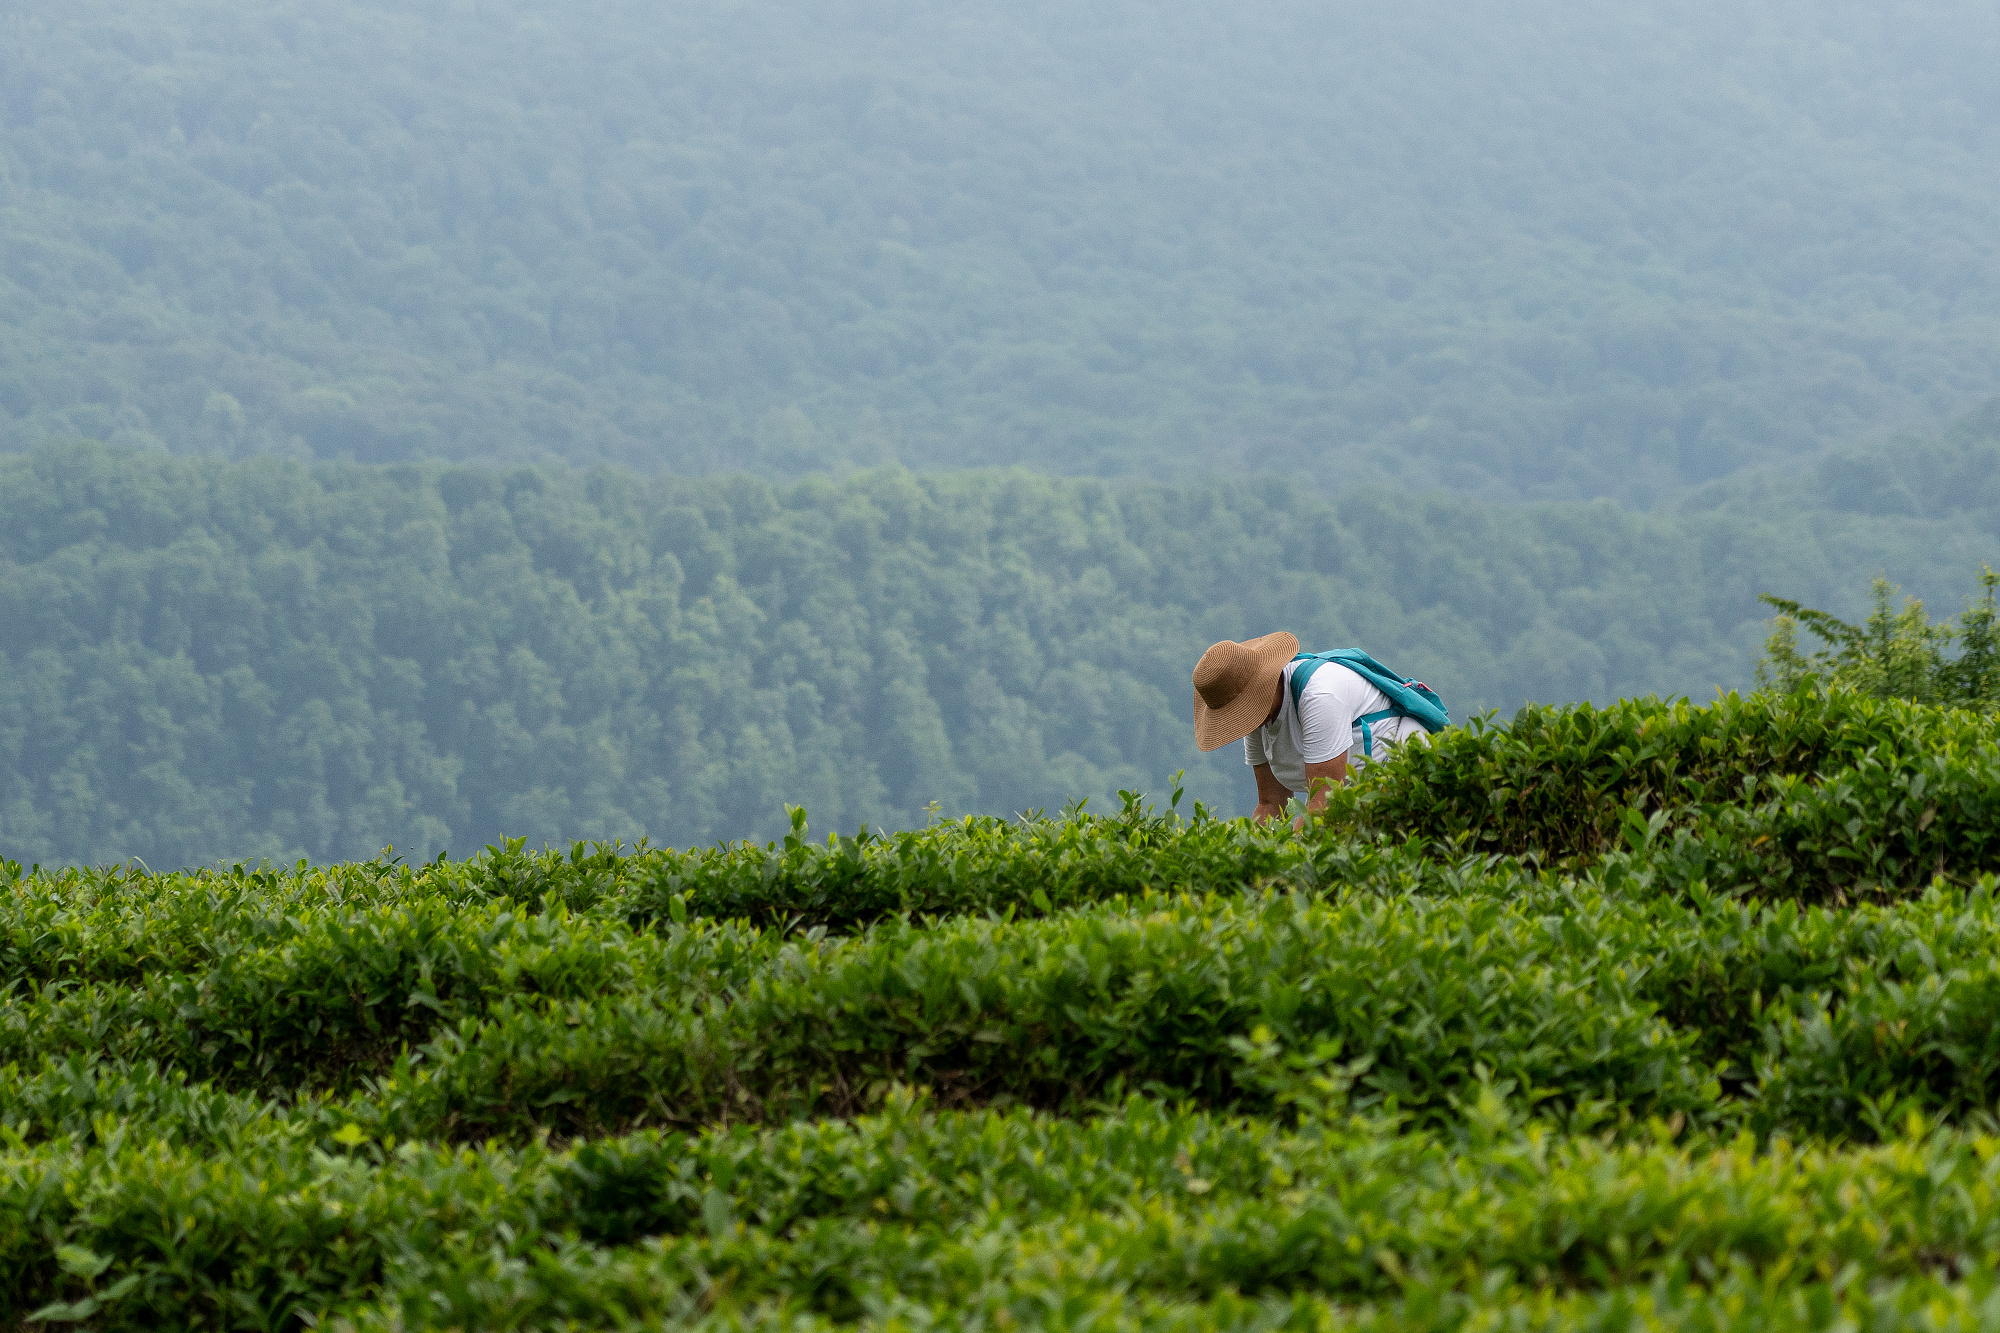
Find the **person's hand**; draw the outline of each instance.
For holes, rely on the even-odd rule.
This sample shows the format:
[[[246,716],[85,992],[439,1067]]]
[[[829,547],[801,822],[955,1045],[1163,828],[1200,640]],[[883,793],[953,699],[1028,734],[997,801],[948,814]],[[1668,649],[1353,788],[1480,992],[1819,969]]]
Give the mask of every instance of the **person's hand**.
[[[1270,820],[1282,818],[1285,809],[1282,805],[1268,802],[1260,802],[1253,812],[1253,823],[1262,824]]]

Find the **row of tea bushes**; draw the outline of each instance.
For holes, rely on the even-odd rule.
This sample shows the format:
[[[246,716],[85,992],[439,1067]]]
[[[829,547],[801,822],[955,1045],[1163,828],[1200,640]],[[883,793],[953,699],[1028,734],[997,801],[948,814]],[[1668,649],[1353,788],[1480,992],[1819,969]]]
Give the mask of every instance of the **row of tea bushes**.
[[[186,970],[220,950],[281,939],[301,914],[432,894],[453,901],[499,900],[537,910],[553,898],[574,911],[621,916],[634,925],[702,917],[845,932],[884,918],[999,913],[1025,917],[1146,892],[1212,893],[1277,882],[1312,889],[1395,880],[1404,892],[1444,892],[1503,857],[1581,869],[1618,850],[1664,859],[1677,887],[1699,880],[1715,891],[1814,901],[1918,892],[1938,873],[1963,883],[2000,868],[2000,738],[1986,718],[1846,695],[1730,696],[1706,707],[1654,700],[1524,710],[1510,725],[1457,727],[1338,792],[1326,820],[1302,836],[1231,820],[1157,812],[1131,793],[1119,814],[1045,819],[971,817],[912,832],[808,838],[803,810],[781,842],[686,850],[577,844],[567,854],[510,843],[469,859],[410,866],[392,859],[330,868],[234,869],[155,876],[125,868],[32,871],[0,862],[17,891],[0,901],[0,979],[128,979],[151,969]]]
[[[1696,812],[1731,806],[1748,809],[1860,771],[1842,805],[1895,825],[1886,831],[1906,837],[1927,832],[1954,802],[1991,805],[2000,737],[1993,719],[1981,715],[1807,689],[1793,695],[1728,695],[1699,708],[1683,700],[1627,699],[1610,706],[1529,706],[1503,727],[1476,718],[1336,793],[1330,818],[1346,832],[1374,832],[1546,860],[1586,858],[1626,845],[1630,813],[1666,812],[1674,824],[1685,824]],[[1901,801],[1913,781],[1920,785],[1917,805],[1906,810]],[[1836,865],[1843,854],[1822,848],[1821,869]],[[1893,888],[1924,882],[1924,874],[1894,882]],[[1967,816],[1958,828],[1976,832],[1979,820]],[[1933,789],[1933,801],[1922,801],[1922,785]],[[1988,857],[1982,836],[1975,862]],[[1752,840],[1761,830],[1741,829]]]
[[[83,1055],[160,1063],[190,1078],[265,1098],[346,1096],[372,1132],[460,1140],[855,1113],[897,1081],[925,1084],[949,1101],[1075,1108],[1136,1088],[1221,1109],[1272,1105],[1254,1048],[1353,1067],[1360,1104],[1393,1104],[1428,1121],[1449,1120],[1482,1080],[1496,1081],[1551,1116],[1673,1116],[1769,1131],[1869,1134],[1911,1110],[1959,1117],[2000,1093],[2000,909],[1993,882],[1845,910],[1658,891],[1655,869],[1617,855],[1582,878],[1498,870],[1449,894],[1413,895],[1377,887],[1121,898],[1040,918],[960,917],[929,924],[894,918],[845,937],[702,920],[635,929],[621,917],[434,897],[301,914],[275,943],[218,952],[203,971],[151,971],[131,981],[17,981],[0,1000],[0,1054],[26,1069]]]
[[[875,1116],[835,1122],[462,1149],[371,1140],[350,1126],[318,1144],[279,1117],[221,1154],[146,1136],[140,1124],[11,1150],[0,1173],[0,1317],[81,1321],[102,1328],[317,1326],[462,1328],[636,1327],[693,1318],[848,1321],[900,1311],[1007,1325],[1065,1325],[1050,1314],[1181,1309],[1200,1328],[1209,1314],[1266,1317],[1302,1303],[1313,1318],[1418,1327],[1484,1327],[1505,1303],[1541,1301],[1553,1327],[1584,1326],[1614,1292],[1679,1306],[1735,1291],[1747,1310],[1792,1297],[1866,1310],[1919,1288],[1950,1310],[1991,1286],[2000,1219],[2000,1139],[1915,1126],[1873,1149],[1676,1140],[1674,1126],[1656,1122],[1620,1145],[1517,1122],[1490,1092],[1446,1135],[1324,1107],[1296,1128],[1189,1112],[1138,1097],[1084,1120],[1011,1112],[942,1113],[900,1092]]]

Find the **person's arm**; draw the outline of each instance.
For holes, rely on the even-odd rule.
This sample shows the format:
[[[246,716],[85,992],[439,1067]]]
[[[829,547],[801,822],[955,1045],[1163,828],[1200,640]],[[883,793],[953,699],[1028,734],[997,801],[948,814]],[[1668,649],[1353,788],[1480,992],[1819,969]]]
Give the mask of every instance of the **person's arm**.
[[[1258,792],[1258,803],[1252,817],[1253,821],[1260,824],[1270,819],[1282,817],[1285,807],[1291,796],[1291,791],[1277,781],[1268,763],[1260,763],[1253,766]]]
[[[1308,793],[1308,812],[1317,812],[1323,809],[1327,803],[1332,786],[1345,781],[1347,774],[1347,757],[1344,752],[1330,761],[1304,764]]]

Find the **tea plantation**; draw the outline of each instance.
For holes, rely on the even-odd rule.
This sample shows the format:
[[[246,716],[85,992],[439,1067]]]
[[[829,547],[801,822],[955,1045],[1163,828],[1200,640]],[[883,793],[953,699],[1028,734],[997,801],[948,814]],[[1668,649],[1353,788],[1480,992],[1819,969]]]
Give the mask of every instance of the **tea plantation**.
[[[1523,711],[1511,724],[1454,730],[1337,793],[1325,823],[1299,835],[1132,797],[1121,813],[1040,820],[964,819],[897,836],[809,838],[699,850],[495,847],[473,860],[171,873],[4,868],[0,947],[0,1300],[7,1326],[382,1330],[700,1327],[874,1328],[1866,1329],[2000,1327],[2000,728],[1976,714],[1808,693]]]

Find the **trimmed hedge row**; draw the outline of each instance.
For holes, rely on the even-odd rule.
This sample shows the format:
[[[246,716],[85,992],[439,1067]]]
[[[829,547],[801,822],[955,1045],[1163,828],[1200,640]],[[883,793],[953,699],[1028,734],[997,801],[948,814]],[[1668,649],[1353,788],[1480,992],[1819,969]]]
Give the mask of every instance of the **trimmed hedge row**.
[[[1359,1105],[1393,1104],[1430,1122],[1451,1121],[1484,1078],[1559,1118],[1681,1116],[1772,1131],[1871,1134],[1912,1110],[1957,1117],[2000,1098],[2000,912],[1991,881],[1967,892],[1940,885],[1916,900],[1839,911],[1701,895],[1686,903],[1653,891],[1643,862],[1617,857],[1582,880],[1495,873],[1485,890],[1425,898],[1346,889],[1326,899],[1287,893],[1116,901],[1031,922],[966,917],[926,927],[895,920],[840,939],[704,921],[635,933],[620,921],[432,899],[312,919],[280,946],[232,953],[208,972],[16,990],[0,1004],[0,1050],[27,1069],[88,1054],[143,1062],[263,1098],[342,1094],[372,1133],[467,1139],[857,1112],[897,1081],[927,1084],[944,1100],[1078,1108],[1138,1087],[1220,1108],[1273,1106],[1261,1052],[1353,1068]]]
[[[1327,817],[1305,836],[1239,821],[1157,814],[1132,795],[1119,815],[1030,821],[971,817],[922,831],[809,839],[803,810],[782,842],[679,851],[579,844],[566,853],[528,851],[518,840],[469,860],[412,867],[389,860],[326,869],[206,871],[158,877],[117,869],[24,875],[10,863],[0,904],[0,981],[129,981],[153,971],[199,971],[224,952],[279,943],[315,912],[431,897],[619,917],[635,927],[702,917],[846,932],[896,915],[924,921],[987,912],[1024,918],[1146,892],[1225,893],[1276,882],[1311,889],[1393,881],[1402,892],[1450,892],[1502,856],[1579,871],[1620,850],[1663,859],[1677,889],[1697,880],[1716,891],[1829,902],[1918,891],[1939,873],[1963,883],[2000,868],[2000,741],[1989,719],[1842,694],[1727,697],[1707,707],[1653,700],[1524,710],[1507,728],[1474,723],[1404,752],[1337,793]]]
[[[1141,1098],[1082,1122],[1016,1112],[936,1113],[905,1095],[861,1121],[630,1137],[508,1150],[376,1144],[352,1132],[317,1147],[280,1128],[223,1156],[131,1135],[84,1143],[62,1139],[0,1160],[0,1317],[86,1321],[95,1328],[327,1326],[429,1328],[641,1327],[685,1319],[855,1321],[902,1311],[1030,1325],[1126,1299],[1129,1313],[1183,1303],[1185,1315],[1446,1316],[1475,1323],[1504,1307],[1542,1311],[1562,1327],[1614,1293],[1690,1300],[1689,1286],[1768,1300],[1784,1294],[1865,1308],[1916,1283],[1952,1308],[1955,1292],[1989,1290],[2000,1217],[2000,1140],[1919,1128],[1875,1149],[1673,1143],[1667,1126],[1622,1147],[1515,1123],[1490,1093],[1460,1132],[1443,1137],[1333,1110],[1295,1130],[1174,1110]]]
[[[1528,706],[1503,727],[1481,719],[1440,734],[1431,746],[1406,747],[1395,763],[1373,766],[1368,779],[1335,792],[1327,820],[1343,833],[1378,833],[1553,862],[1593,857],[1626,845],[1631,813],[1665,812],[1679,825],[1696,811],[1753,806],[1800,793],[1863,766],[1872,770],[1854,788],[1867,813],[1876,819],[1908,816],[1908,834],[1929,833],[1928,802],[1906,811],[1888,789],[1906,794],[1920,773],[1933,789],[1946,785],[1961,803],[1981,793],[1990,811],[2000,739],[1992,718],[1838,692],[1805,691],[1789,696],[1729,694],[1706,706],[1647,698],[1609,705]],[[1900,856],[1909,866],[1928,867],[1926,855]],[[1829,846],[1818,849],[1824,862],[1843,859]],[[1989,860],[1976,858],[1976,870],[1994,869]],[[1972,830],[1979,821],[1969,816],[1959,827]]]
[[[1373,1060],[1363,1082],[1371,1095],[1438,1116],[1486,1070],[1565,1105],[1603,1099],[1637,1114],[1705,1113],[1717,1097],[1710,1074],[1691,1055],[1692,1040],[1659,1019],[1609,937],[1643,930],[1644,916],[1627,905],[1585,900],[1567,923],[1494,898],[1393,901],[1368,895],[1327,903],[1280,897],[1140,899],[1026,923],[966,917],[928,928],[891,921],[849,939],[787,944],[724,1001],[689,1003],[657,991],[564,1001],[511,997],[446,1031],[372,1087],[386,1130],[407,1134],[519,1135],[538,1125],[587,1134],[639,1123],[687,1123],[854,1113],[896,1080],[924,1083],[948,1102],[1016,1101],[1072,1109],[1123,1088],[1148,1088],[1218,1106],[1260,1103],[1256,1089],[1244,1086],[1242,1042],[1261,1027],[1285,1050],[1338,1046],[1345,1060]]]

